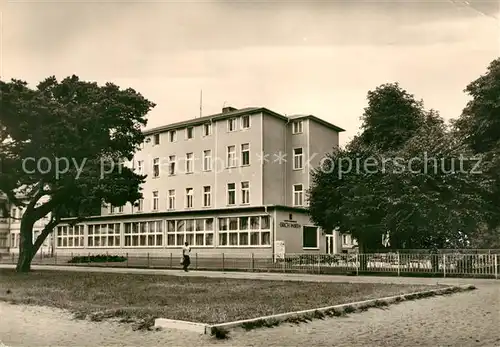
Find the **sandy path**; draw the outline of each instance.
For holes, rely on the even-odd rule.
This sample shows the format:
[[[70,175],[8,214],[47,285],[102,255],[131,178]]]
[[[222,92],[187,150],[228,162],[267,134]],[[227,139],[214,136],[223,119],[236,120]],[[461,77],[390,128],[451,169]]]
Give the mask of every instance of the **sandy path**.
[[[295,326],[284,326],[247,332],[240,331],[232,333],[233,337],[225,342],[212,340],[208,337],[186,332],[177,331],[145,332],[133,331],[130,326],[106,322],[71,321],[71,315],[62,311],[41,307],[32,307],[0,303],[0,340],[9,347],[20,346],[187,346],[368,346],[412,347],[417,346],[500,346],[500,284],[478,284],[478,290],[444,297],[434,297],[395,305],[386,310],[374,309],[345,318],[333,318]]]

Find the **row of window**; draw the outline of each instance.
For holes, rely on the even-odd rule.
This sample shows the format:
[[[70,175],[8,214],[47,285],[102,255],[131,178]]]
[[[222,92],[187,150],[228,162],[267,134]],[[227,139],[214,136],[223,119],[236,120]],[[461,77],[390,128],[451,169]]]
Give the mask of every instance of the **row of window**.
[[[250,166],[250,143],[245,143],[240,146],[240,157],[237,156],[237,149],[235,145],[227,146],[225,164],[226,168],[234,168],[238,166]],[[293,148],[293,170],[300,170],[304,168],[304,153],[303,148]],[[204,150],[202,154],[202,171],[212,171],[213,163],[212,150]],[[194,172],[194,165],[195,159],[193,151],[186,154],[184,161],[184,173],[189,174]],[[174,154],[168,157],[168,176],[176,175],[178,171],[178,159]],[[163,164],[160,162],[160,158],[154,158],[152,166],[152,178],[159,178]],[[138,160],[136,166],[138,174],[144,174],[144,160]]]
[[[250,184],[247,180],[243,182],[240,182],[240,204],[245,205],[250,204]],[[227,183],[227,206],[237,205],[237,200],[236,183]],[[202,189],[202,207],[212,207],[212,186],[204,186]],[[167,194],[167,210],[176,210],[176,189],[170,189]],[[185,208],[193,208],[194,204],[194,188],[185,188]],[[159,206],[160,200],[160,195],[159,191],[152,191],[152,210],[157,212],[160,208]],[[123,206],[117,208],[111,205],[110,209],[110,213],[123,213]],[[137,212],[143,212],[143,200],[140,200],[135,208]]]
[[[226,156],[226,168],[233,168],[238,166],[238,161],[241,166],[250,166],[250,146],[248,142],[240,146],[240,155],[238,159],[237,154],[237,149],[235,145],[228,146]],[[208,172],[213,170],[213,161],[212,150],[204,150],[202,153],[202,171]],[[194,172],[196,159],[193,152],[188,152],[184,159],[184,173],[189,174]],[[172,176],[177,174],[179,170],[178,165],[179,159],[174,155],[170,155],[167,163],[168,171],[168,175]],[[153,158],[152,175],[154,178],[158,178],[161,173],[163,165],[160,161],[160,158]],[[137,161],[136,167],[138,174],[144,174],[144,161],[142,160]]]
[[[235,206],[238,202],[238,197],[241,205],[246,205],[250,204],[250,181],[244,181],[240,183],[239,188],[240,194],[238,196],[236,183],[228,183],[226,190],[227,194],[226,203],[229,206]],[[304,186],[301,184],[295,184],[293,187],[293,206],[303,206],[305,202],[304,191]],[[212,207],[213,202],[212,195],[212,186],[203,186],[202,191],[202,207]],[[173,210],[177,209],[176,202],[176,189],[169,189],[167,195],[167,210]],[[185,188],[185,208],[193,208],[195,195],[193,188]],[[160,192],[156,190],[152,192],[152,211],[160,211]],[[110,206],[110,214],[123,213],[123,206],[119,207]],[[135,207],[135,212],[143,212],[144,201],[140,199]]]
[[[186,242],[193,246],[215,246],[215,234],[219,235],[217,246],[269,246],[271,242],[271,229],[269,216],[245,216],[241,217],[227,217],[217,219],[217,234],[214,226],[215,218],[206,218],[175,220],[166,220],[166,234],[163,229],[164,221],[132,222],[124,223],[123,240],[123,247],[145,247],[182,246]],[[87,247],[122,247],[120,224],[115,222],[109,224],[100,224],[88,225],[87,242]],[[59,226],[57,230],[57,247],[84,247],[84,225],[72,226]],[[163,242],[166,235],[166,243]]]
[[[25,211],[24,208],[20,207],[14,207],[11,209],[10,216],[12,218],[17,219],[21,219]],[[41,218],[42,221],[50,219],[48,215],[45,216]],[[0,218],[5,217],[2,209],[0,209]],[[38,205],[34,206],[36,207],[40,206]]]
[[[175,247],[182,246],[186,242],[193,246],[214,246],[214,218],[197,218],[199,219],[166,220],[166,242],[164,246],[164,221],[132,222],[124,223],[124,232],[123,237],[124,247],[159,247],[166,246]],[[246,216],[244,217],[228,217],[218,218],[217,223],[218,246],[268,246],[271,242],[270,220],[269,216]],[[87,240],[87,247],[95,248],[102,247],[121,247],[121,229],[119,223],[110,223],[108,224],[96,224],[88,225]],[[67,226],[58,226],[56,236],[58,248],[80,248],[85,247],[85,234],[83,225],[77,225],[73,227]],[[317,248],[319,240],[318,228],[304,226],[302,233],[302,248]],[[20,233],[11,233],[10,238],[10,247],[15,248],[19,247]],[[52,243],[50,234],[41,247],[47,247]],[[40,232],[34,231],[33,238],[34,243]],[[346,235],[343,235],[343,244],[347,244]]]
[[[227,120],[227,132],[233,132],[239,129],[243,130],[250,128],[250,115],[245,115],[240,117],[234,117]],[[292,134],[298,134],[303,133],[303,120],[297,120],[292,123]],[[202,133],[204,137],[212,135],[212,123],[208,122],[201,127]],[[195,126],[185,128],[185,139],[188,140],[195,138]],[[172,130],[168,132],[168,136],[169,142],[177,142],[177,130]],[[160,145],[160,133],[158,133],[153,135],[153,145]]]
[[[239,129],[243,130],[250,128],[250,118],[249,114],[244,116],[231,118],[227,120],[227,132],[233,132]],[[206,122],[201,128],[203,136],[208,136],[212,135],[212,123]],[[195,126],[185,128],[185,139],[188,140],[195,138]],[[178,137],[177,136],[178,130],[172,130],[168,132],[168,138],[169,142],[176,142]],[[158,133],[153,135],[153,145],[160,145],[160,134]]]

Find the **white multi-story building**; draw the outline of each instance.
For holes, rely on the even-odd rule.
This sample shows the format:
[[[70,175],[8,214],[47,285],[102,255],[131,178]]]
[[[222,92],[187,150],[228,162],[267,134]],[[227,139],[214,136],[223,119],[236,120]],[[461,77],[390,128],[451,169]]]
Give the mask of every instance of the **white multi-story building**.
[[[218,114],[167,125],[145,131],[146,141],[136,154],[132,165],[137,172],[149,175],[142,188],[143,198],[136,207],[129,205],[103,208],[101,215],[91,217],[73,227],[61,223],[54,232],[56,253],[137,254],[146,252],[156,255],[166,254],[178,249],[187,241],[198,255],[209,256],[225,252],[246,256],[251,253],[258,257],[270,257],[279,252],[294,253],[336,253],[342,251],[339,233],[323,231],[311,222],[307,213],[307,191],[311,184],[311,169],[318,167],[322,158],[338,146],[340,133],[343,129],[311,115],[284,116],[265,108],[253,108],[235,109],[227,106]]]

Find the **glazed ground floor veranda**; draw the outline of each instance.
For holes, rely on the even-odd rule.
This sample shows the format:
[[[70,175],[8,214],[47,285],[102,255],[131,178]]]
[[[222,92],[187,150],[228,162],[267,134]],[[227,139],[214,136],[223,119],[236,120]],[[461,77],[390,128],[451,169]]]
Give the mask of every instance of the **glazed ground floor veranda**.
[[[94,217],[74,226],[64,223],[60,224],[42,248],[41,253],[74,254],[90,254],[129,255],[146,253],[156,256],[161,256],[179,252],[184,242],[188,242],[194,252],[202,257],[219,256],[224,253],[234,257],[247,257],[252,255],[258,258],[270,258],[287,253],[333,254],[342,252],[340,235],[335,231],[328,233],[313,224],[305,209],[282,206],[260,206],[254,207],[229,209],[147,213],[121,214]],[[15,242],[20,230],[11,230],[10,238],[14,244],[10,249],[11,253],[18,252]]]

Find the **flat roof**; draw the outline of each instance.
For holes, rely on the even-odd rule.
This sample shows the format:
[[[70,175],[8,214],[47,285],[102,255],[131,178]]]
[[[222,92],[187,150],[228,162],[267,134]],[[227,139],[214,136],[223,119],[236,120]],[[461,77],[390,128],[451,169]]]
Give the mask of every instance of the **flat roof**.
[[[311,119],[327,127],[339,132],[343,132],[345,130],[333,124],[312,115],[297,115],[288,117],[263,107],[245,107],[247,108],[238,109],[226,112],[223,112],[211,115],[173,123],[149,129],[143,131],[144,136],[185,127],[190,126],[201,125],[213,121],[217,121],[243,115],[248,115],[256,113],[265,113],[285,121],[301,119]]]
[[[282,211],[293,212],[308,213],[307,208],[282,205],[262,205],[258,206],[246,206],[227,208],[200,209],[194,210],[163,211],[155,212],[145,212],[121,214],[111,214],[85,217],[80,223],[113,220],[133,219],[137,220],[141,218],[188,218],[194,216],[208,216],[217,217],[218,215],[236,213],[257,212],[264,213],[267,211]],[[66,218],[62,218],[60,224],[68,223],[76,219],[73,217]]]

